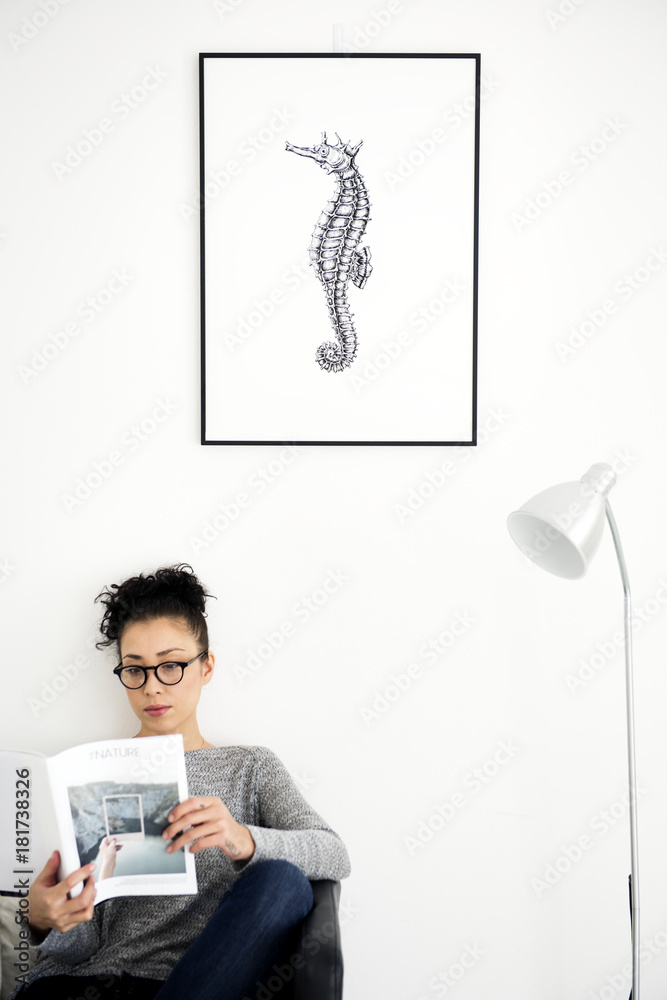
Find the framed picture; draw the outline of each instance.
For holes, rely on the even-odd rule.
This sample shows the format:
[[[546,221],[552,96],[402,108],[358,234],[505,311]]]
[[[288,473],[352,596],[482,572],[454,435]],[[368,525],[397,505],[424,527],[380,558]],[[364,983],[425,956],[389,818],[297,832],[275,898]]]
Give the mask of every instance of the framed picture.
[[[141,794],[122,793],[103,796],[103,801],[106,831],[106,837],[115,837],[118,843],[137,840],[144,840],[145,836],[143,807]]]
[[[200,189],[198,203],[201,225],[201,392],[202,444],[469,445],[476,444],[477,304],[480,54],[275,54],[201,53],[200,58]]]

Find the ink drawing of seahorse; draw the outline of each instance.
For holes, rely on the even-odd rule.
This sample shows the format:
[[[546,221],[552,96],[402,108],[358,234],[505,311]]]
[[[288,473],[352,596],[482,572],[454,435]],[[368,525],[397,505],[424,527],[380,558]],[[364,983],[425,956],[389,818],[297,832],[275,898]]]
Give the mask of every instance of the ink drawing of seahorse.
[[[357,353],[357,336],[347,298],[347,289],[350,279],[357,288],[363,288],[372,271],[369,247],[357,248],[369,220],[370,205],[367,190],[355,162],[362,140],[355,146],[342,142],[336,133],[337,144],[329,140],[324,132],[321,143],[313,147],[297,147],[286,141],[286,150],[313,159],[329,174],[334,174],[335,188],[332,198],[328,201],[315,226],[309,250],[310,262],[323,286],[336,341],[326,341],[316,350],[316,360],[324,371],[339,372],[351,365]]]

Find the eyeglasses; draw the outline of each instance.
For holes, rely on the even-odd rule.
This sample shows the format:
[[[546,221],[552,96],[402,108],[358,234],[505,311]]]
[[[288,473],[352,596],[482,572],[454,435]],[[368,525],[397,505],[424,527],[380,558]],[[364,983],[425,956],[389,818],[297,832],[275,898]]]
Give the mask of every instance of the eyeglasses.
[[[158,680],[165,685],[175,685],[179,683],[183,676],[184,669],[208,653],[207,649],[186,662],[165,662],[153,667],[133,666],[124,666],[120,663],[112,672],[117,675],[124,686],[130,689],[138,689],[144,686],[147,681],[149,670],[154,670]]]

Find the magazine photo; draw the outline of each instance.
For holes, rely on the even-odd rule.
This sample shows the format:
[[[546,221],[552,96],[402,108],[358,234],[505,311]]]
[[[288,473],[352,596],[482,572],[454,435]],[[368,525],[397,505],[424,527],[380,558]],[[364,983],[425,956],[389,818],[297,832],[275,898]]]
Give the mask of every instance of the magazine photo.
[[[16,816],[8,813],[0,822],[2,836],[2,890],[9,891],[23,874],[34,881],[55,848],[61,853],[60,879],[88,863],[95,862],[96,902],[122,895],[184,894],[197,892],[194,856],[182,850],[169,854],[162,836],[171,810],[188,796],[182,735],[159,737],[116,739],[79,745],[51,757],[25,751],[0,750],[0,779],[7,802],[18,795]],[[81,882],[71,893],[76,896],[83,888]]]

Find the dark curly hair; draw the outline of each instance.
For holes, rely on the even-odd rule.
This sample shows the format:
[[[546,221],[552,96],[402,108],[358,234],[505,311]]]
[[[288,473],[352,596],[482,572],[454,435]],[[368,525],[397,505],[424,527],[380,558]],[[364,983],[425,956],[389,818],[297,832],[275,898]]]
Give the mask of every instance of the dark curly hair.
[[[183,563],[160,568],[153,574],[139,575],[105,589],[94,599],[106,607],[100,626],[100,631],[104,638],[95,644],[98,649],[117,643],[119,650],[122,633],[129,624],[161,618],[181,619],[204,651],[209,645],[205,606],[206,598],[214,596],[207,593],[190,565]]]

